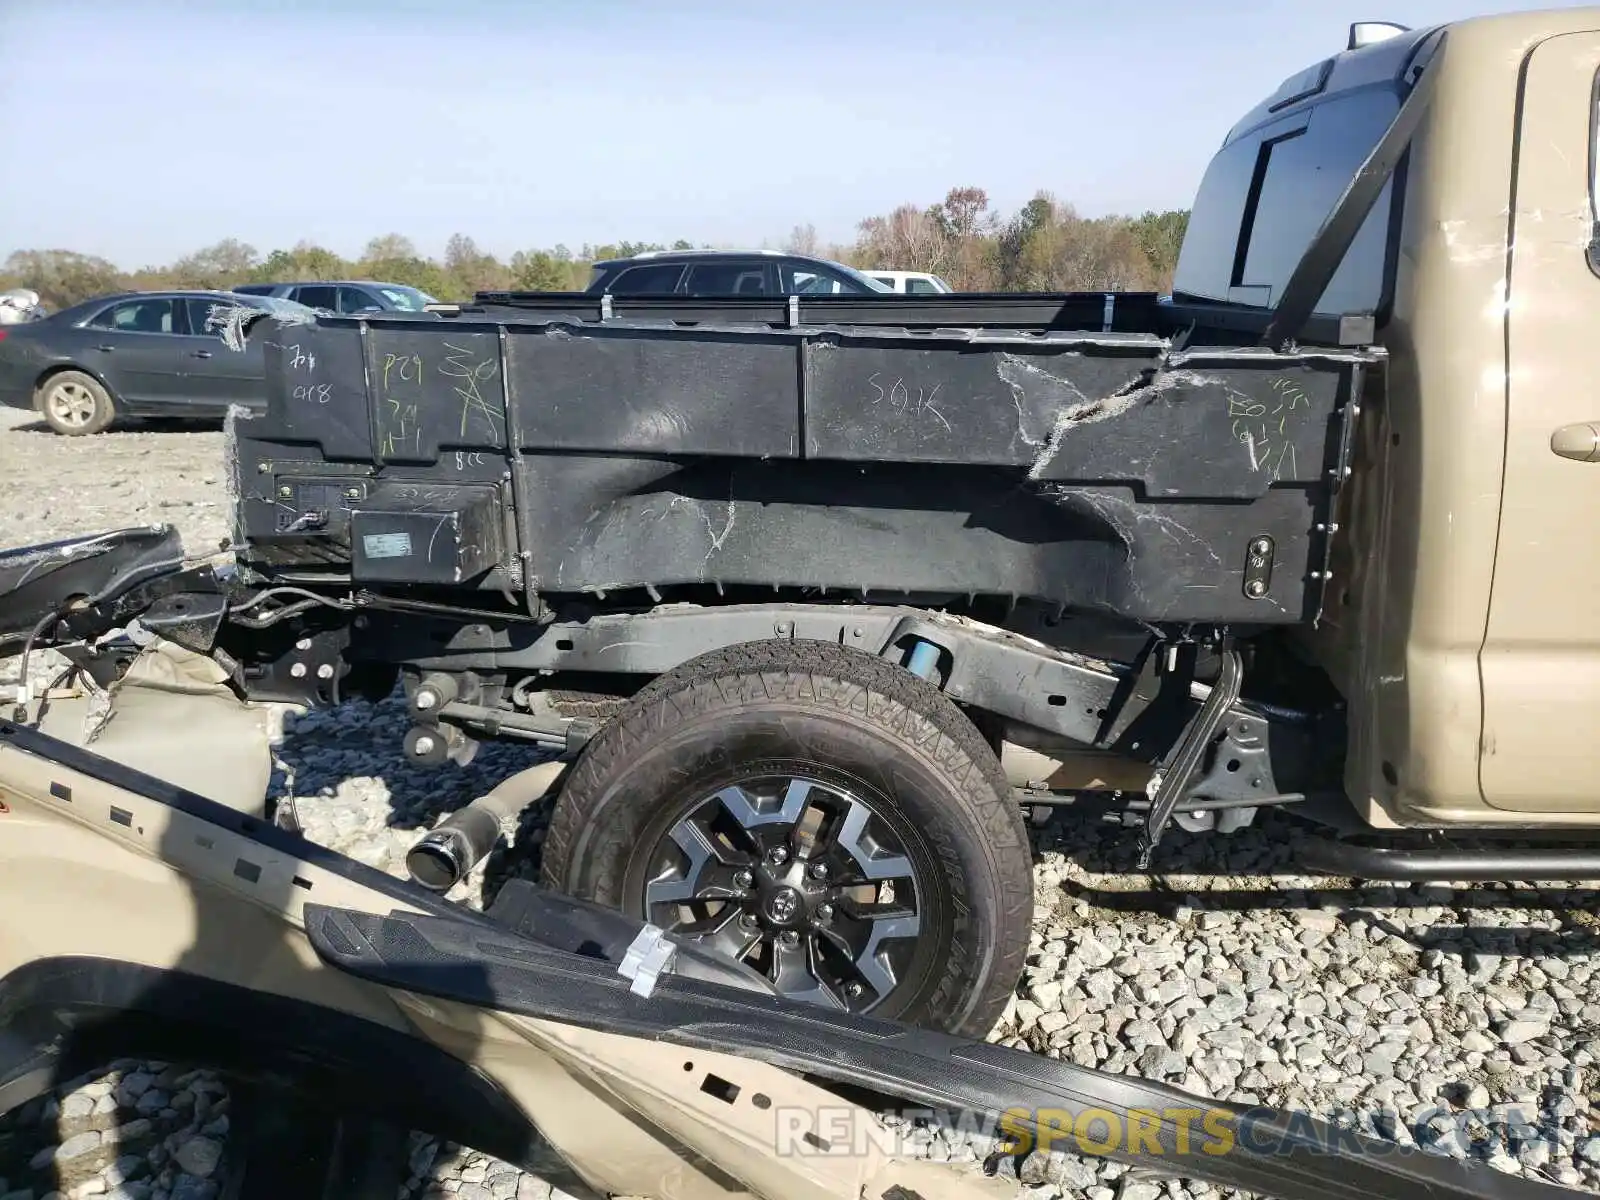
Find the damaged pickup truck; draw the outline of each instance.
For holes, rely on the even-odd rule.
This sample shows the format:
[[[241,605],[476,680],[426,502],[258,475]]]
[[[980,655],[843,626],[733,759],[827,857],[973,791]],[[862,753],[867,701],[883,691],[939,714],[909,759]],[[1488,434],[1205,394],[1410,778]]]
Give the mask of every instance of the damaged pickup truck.
[[[782,997],[964,1036],[987,1032],[1016,985],[1034,905],[1023,806],[1103,794],[1126,809],[1142,861],[1157,865],[1170,827],[1226,834],[1268,806],[1304,813],[1306,868],[1369,878],[1600,878],[1600,540],[1600,410],[1585,390],[1600,292],[1594,189],[1600,10],[1576,9],[1368,37],[1289,79],[1230,131],[1200,185],[1170,300],[1146,294],[789,297],[786,301],[496,293],[439,314],[256,320],[245,333],[267,352],[266,411],[230,419],[236,536],[216,560],[188,564],[172,530],[140,529],[0,556],[0,637],[10,649],[56,646],[77,665],[67,688],[110,689],[151,638],[205,658],[239,699],[315,705],[403,690],[415,724],[397,750],[418,763],[466,763],[485,738],[514,738],[549,750],[564,766],[539,786],[499,788],[424,837],[410,860],[416,880],[441,891],[461,878],[520,807],[546,793],[554,807],[542,861],[548,888],[652,924],[764,978]]]

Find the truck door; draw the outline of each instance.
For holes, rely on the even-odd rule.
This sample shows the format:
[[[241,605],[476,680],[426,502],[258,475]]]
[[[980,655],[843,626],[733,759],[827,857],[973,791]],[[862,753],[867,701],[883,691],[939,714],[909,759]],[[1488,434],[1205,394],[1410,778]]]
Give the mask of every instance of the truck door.
[[[1488,805],[1512,811],[1600,812],[1600,432],[1600,243],[1595,242],[1596,86],[1600,78],[1600,31],[1559,35],[1536,45],[1527,61],[1517,140],[1506,309],[1508,379],[1504,385],[1507,425],[1500,528],[1488,625],[1480,656],[1484,703],[1479,779]],[[1478,400],[1499,399],[1499,381],[1485,381]]]

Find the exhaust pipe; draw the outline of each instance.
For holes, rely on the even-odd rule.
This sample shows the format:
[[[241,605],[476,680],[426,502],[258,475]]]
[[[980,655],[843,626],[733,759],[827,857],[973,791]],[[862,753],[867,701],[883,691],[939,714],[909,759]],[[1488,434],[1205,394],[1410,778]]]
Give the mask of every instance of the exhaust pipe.
[[[1154,770],[1150,765],[1112,753],[1091,748],[1075,749],[1064,748],[1048,753],[1006,740],[1002,748],[1001,763],[1009,782],[1014,788],[1043,792],[1122,791],[1143,794]]]
[[[504,821],[518,817],[524,810],[550,793],[569,764],[556,760],[531,767],[508,777],[487,793],[451,815],[413,845],[405,860],[411,880],[435,892],[445,892],[458,883],[495,847]]]

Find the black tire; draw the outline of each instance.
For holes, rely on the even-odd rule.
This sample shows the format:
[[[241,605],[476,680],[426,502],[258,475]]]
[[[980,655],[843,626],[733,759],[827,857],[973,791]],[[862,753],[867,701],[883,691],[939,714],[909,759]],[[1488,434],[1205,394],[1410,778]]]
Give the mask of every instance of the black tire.
[[[50,377],[39,387],[38,407],[47,424],[58,434],[65,436],[86,436],[100,433],[109,428],[116,416],[115,404],[106,388],[98,380],[83,372],[68,369]]]
[[[909,958],[891,984],[845,1006],[924,1027],[979,1037],[990,1031],[1016,986],[1027,951],[1033,907],[1031,857],[1023,818],[995,755],[969,719],[937,687],[866,652],[817,641],[771,641],[744,644],[706,654],[649,683],[585,747],[562,788],[542,849],[545,885],[646,919],[642,873],[669,831],[705,797],[756,775],[821,781],[824,799],[837,791],[860,799],[873,814],[873,827],[898,842],[896,861],[910,861],[919,928],[894,951]],[[771,912],[751,898],[746,922]],[[863,986],[853,980],[832,990],[835,996]],[[844,901],[846,918],[859,915]]]

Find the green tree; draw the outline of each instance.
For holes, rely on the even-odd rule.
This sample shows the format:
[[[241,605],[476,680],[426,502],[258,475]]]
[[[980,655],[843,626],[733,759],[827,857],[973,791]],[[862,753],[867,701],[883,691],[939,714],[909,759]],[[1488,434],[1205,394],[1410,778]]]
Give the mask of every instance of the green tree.
[[[937,271],[961,290],[1169,289],[1189,218],[1187,210],[1147,211],[1136,216],[1081,217],[1071,205],[1042,190],[1010,216],[995,211],[984,188],[960,185],[929,206],[909,201],[860,223],[853,245],[822,244],[813,225],[796,224],[785,244],[858,267]],[[420,253],[411,237],[394,231],[371,238],[354,261],[307,240],[262,256],[242,240],[230,237],[163,265],[147,266],[127,274],[105,259],[69,250],[16,250],[0,266],[0,287],[25,286],[39,292],[46,305],[56,309],[112,290],[172,287],[227,287],[243,281],[280,282],[358,277],[410,285],[445,301],[468,301],[475,292],[508,289],[573,292],[586,286],[593,262],[669,248],[664,244],[626,240],[572,250],[566,245],[525,249],[503,263],[463,232],[452,235],[438,259]],[[677,239],[671,249],[694,249],[690,240]]]
[[[1189,216],[1189,210],[1171,210],[1160,212],[1147,211],[1132,221],[1133,234],[1156,272],[1160,289],[1164,291],[1170,290],[1182,243],[1187,231]]]
[[[512,277],[510,270],[493,256],[482,251],[471,237],[461,233],[451,235],[446,245],[444,267],[447,289],[452,299],[468,300],[475,292],[505,290],[511,285]]]
[[[180,259],[164,272],[172,281],[173,286],[188,288],[226,289],[237,283],[251,280],[260,261],[256,248],[233,238],[229,238]]]
[[[306,241],[301,241],[290,250],[273,250],[253,273],[255,282],[283,282],[329,280],[342,278],[351,274],[349,264],[335,252]]]
[[[125,286],[125,278],[115,265],[103,258],[62,249],[47,250],[19,250],[9,255],[0,271],[12,286],[25,287],[38,293],[43,304],[51,310],[58,310],[96,296],[120,290]]]
[[[586,265],[574,261],[569,255],[564,258],[554,252],[539,250],[530,252],[518,251],[513,255],[510,265],[511,283],[517,290],[555,292],[580,290],[587,273]]]
[[[420,257],[413,240],[398,233],[391,233],[370,239],[362,255],[362,261],[388,261],[418,259]]]

